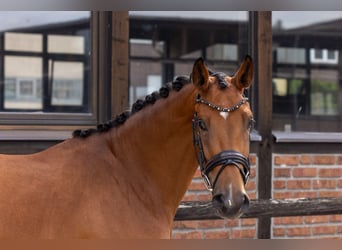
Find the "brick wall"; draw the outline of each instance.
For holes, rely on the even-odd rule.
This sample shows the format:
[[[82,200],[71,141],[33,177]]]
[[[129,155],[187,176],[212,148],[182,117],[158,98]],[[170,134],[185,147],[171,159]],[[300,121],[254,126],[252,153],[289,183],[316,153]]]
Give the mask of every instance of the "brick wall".
[[[279,199],[290,198],[299,198],[303,197],[307,198],[324,197],[340,197],[342,194],[342,155],[328,154],[323,155],[319,154],[285,155],[275,154],[273,158],[273,198]],[[342,215],[325,215],[323,216],[280,217],[272,219],[272,238],[327,238],[342,238]]]
[[[273,177],[272,198],[276,199],[297,198],[342,197],[342,154],[273,154]],[[294,239],[301,238],[327,239],[336,238],[342,239],[342,215],[326,215],[320,216],[280,217],[272,218],[271,238],[277,239],[288,238]],[[174,222],[173,239],[218,239],[227,238],[231,239],[244,238],[257,238],[257,219],[237,219],[233,220],[225,219],[219,220],[193,221],[180,221]],[[205,188],[199,173],[201,172],[197,171],[191,184],[184,198],[184,201],[197,201],[195,200],[208,201],[211,199],[211,195]],[[258,161],[256,155],[251,155],[251,177],[246,187],[248,193],[251,199],[257,199],[257,181],[256,174],[258,166]]]
[[[228,219],[221,219],[217,220],[184,221],[174,221],[172,238],[177,239],[221,239],[226,238],[230,239],[247,238],[257,238],[257,219],[236,219],[232,220]],[[190,186],[182,201],[211,201],[211,194],[205,187],[199,170],[197,170]],[[250,159],[251,161],[251,174],[247,185],[246,190],[251,199],[256,199],[256,191],[257,185],[256,181],[257,159],[256,155],[251,155]]]

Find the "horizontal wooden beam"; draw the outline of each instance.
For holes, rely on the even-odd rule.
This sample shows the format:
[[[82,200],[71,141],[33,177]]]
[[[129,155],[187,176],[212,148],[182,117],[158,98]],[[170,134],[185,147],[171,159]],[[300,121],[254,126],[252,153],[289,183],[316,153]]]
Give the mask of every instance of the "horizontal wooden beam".
[[[297,199],[286,199],[280,200],[276,199],[266,200],[251,200],[249,210],[241,217],[244,218],[278,217],[293,216],[323,215],[338,214],[342,214],[342,198],[299,198]],[[212,207],[211,202],[182,202],[179,207],[174,220],[198,220],[221,219],[217,214],[215,209]]]

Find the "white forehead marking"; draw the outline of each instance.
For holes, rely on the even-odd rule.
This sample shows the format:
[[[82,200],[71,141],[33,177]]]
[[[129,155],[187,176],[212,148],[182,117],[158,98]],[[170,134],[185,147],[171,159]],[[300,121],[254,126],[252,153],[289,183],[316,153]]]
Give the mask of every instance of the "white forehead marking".
[[[229,114],[229,112],[220,112],[220,115],[226,120]]]

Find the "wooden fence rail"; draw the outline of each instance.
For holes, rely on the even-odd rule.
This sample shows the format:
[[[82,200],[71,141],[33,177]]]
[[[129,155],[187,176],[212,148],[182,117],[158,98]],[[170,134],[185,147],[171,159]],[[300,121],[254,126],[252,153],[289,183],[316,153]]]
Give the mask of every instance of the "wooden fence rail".
[[[247,212],[241,217],[244,218],[273,217],[296,216],[321,215],[342,214],[342,198],[300,198],[298,199],[285,199],[279,200],[275,199],[267,200],[251,200],[249,208]],[[211,202],[182,202],[179,207],[174,220],[197,220],[220,219],[215,210],[211,205]]]

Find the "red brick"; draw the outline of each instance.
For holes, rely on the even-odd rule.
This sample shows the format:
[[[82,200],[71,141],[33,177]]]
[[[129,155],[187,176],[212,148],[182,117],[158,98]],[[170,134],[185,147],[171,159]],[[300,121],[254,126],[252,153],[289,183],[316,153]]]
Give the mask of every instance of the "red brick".
[[[285,228],[273,228],[273,236],[276,237],[285,236],[285,232],[286,232]]]
[[[293,196],[293,192],[273,192],[273,198],[275,199],[279,199],[292,198]]]
[[[306,216],[304,217],[305,223],[313,224],[318,223],[328,223],[330,219],[330,216],[329,215],[326,215],[322,216]]]
[[[319,197],[340,197],[342,196],[342,192],[340,191],[319,191]]]
[[[318,197],[318,195],[317,191],[311,191],[303,192],[299,191],[301,192],[293,192],[293,198],[314,198]]]
[[[211,201],[212,197],[210,193],[206,194],[199,194],[198,196],[198,200],[201,201]]]
[[[317,175],[317,169],[315,168],[297,168],[293,169],[293,176],[296,177],[316,177]]]
[[[292,228],[288,228],[287,231],[287,235],[291,237],[300,236],[309,236],[311,234],[310,230],[311,232],[310,228],[306,227],[296,227]]]
[[[291,169],[289,168],[275,168],[274,171],[274,176],[277,177],[290,177],[291,175]]]
[[[342,222],[342,215],[340,214],[336,215],[330,215],[330,222]]]
[[[289,180],[287,184],[288,189],[310,189],[311,187],[311,181],[309,180]]]
[[[272,219],[274,224],[277,225],[279,225],[281,221],[281,217],[275,217]]]
[[[242,226],[255,226],[257,224],[257,220],[253,218],[249,219],[242,219],[241,222]]]
[[[230,236],[229,231],[205,231],[204,234],[204,239],[229,239]]]
[[[198,224],[198,228],[224,228],[225,224],[224,220],[202,220],[204,221],[199,221]]]
[[[178,232],[174,233],[172,238],[177,239],[202,239],[202,235],[201,232],[197,231],[192,231],[190,232]]]
[[[316,226],[318,227],[313,227],[312,229],[312,233],[315,235],[322,235],[335,234],[337,231],[337,227],[335,226]]]
[[[233,230],[233,233],[232,238],[237,239],[244,238],[242,239],[251,238],[256,238],[256,230],[252,229],[236,229],[238,230]]]
[[[300,158],[300,164],[304,165],[308,165],[312,163],[312,157],[309,155],[302,155]]]
[[[319,176],[322,177],[342,177],[342,169],[340,168],[332,169],[334,168],[326,168],[328,169],[323,168],[321,169],[319,169]]]
[[[335,156],[325,155],[314,155],[313,158],[313,164],[322,165],[334,165],[336,162],[336,158]]]
[[[337,163],[338,165],[342,165],[342,156],[339,156],[337,159]]]
[[[195,173],[193,177],[194,178],[202,178],[201,173],[199,169],[200,168],[197,168]]]
[[[250,170],[250,177],[248,178],[252,179],[256,177],[256,169],[252,167]]]
[[[314,180],[313,183],[313,188],[316,189],[336,189],[337,184],[336,180]]]
[[[227,219],[225,223],[227,228],[235,227],[239,226],[239,219],[233,219],[235,220]]]
[[[286,181],[282,181],[277,180],[273,181],[273,188],[276,189],[285,189],[286,187]]]
[[[277,218],[274,218],[274,224],[277,225],[285,225],[302,224],[303,222],[303,217],[281,217]]]
[[[206,188],[203,182],[204,181],[192,181],[188,188],[188,190],[192,190],[195,191],[197,190],[202,191],[206,190]]]
[[[257,199],[257,193],[253,190],[247,190],[247,193],[250,199]]]
[[[256,190],[256,182],[254,181],[249,180],[245,187],[245,190],[252,191]]]
[[[196,195],[192,193],[186,193],[182,200],[185,201],[196,201],[197,199]]]
[[[174,221],[173,226],[174,229],[196,229],[197,227],[197,222],[195,221]]]
[[[250,161],[250,165],[253,165],[251,166],[256,165],[257,159],[256,155],[250,155],[249,159]]]
[[[275,156],[274,163],[275,165],[279,165],[294,166],[298,165],[299,161],[299,160],[298,156],[289,155],[285,155],[283,156]]]

